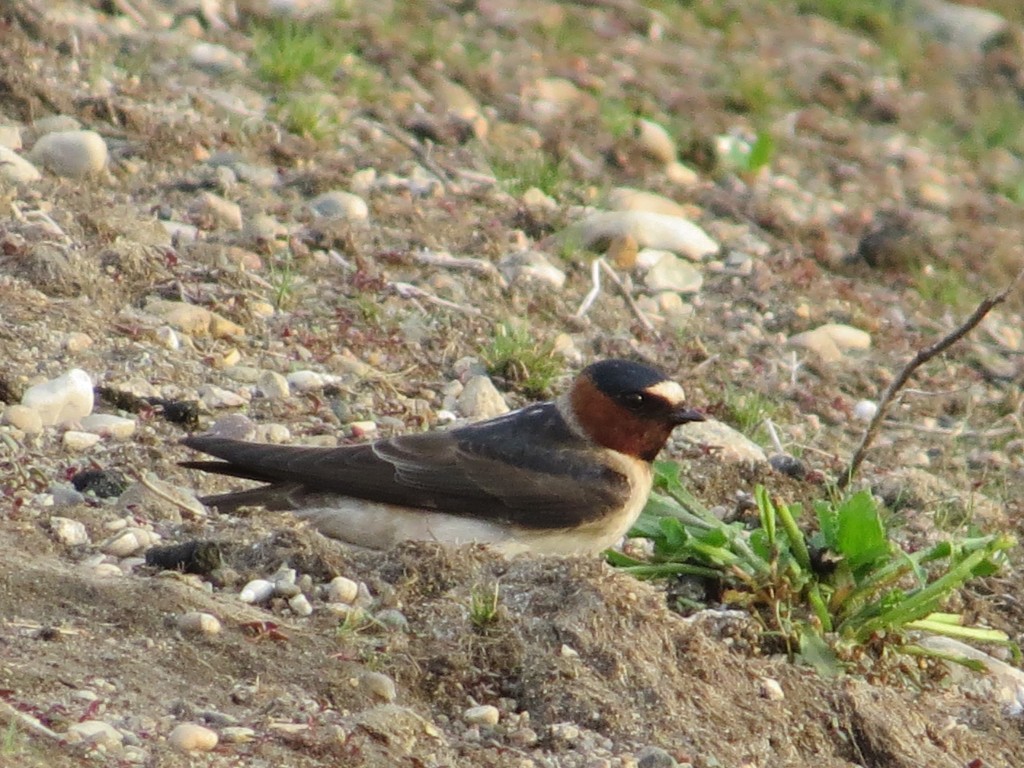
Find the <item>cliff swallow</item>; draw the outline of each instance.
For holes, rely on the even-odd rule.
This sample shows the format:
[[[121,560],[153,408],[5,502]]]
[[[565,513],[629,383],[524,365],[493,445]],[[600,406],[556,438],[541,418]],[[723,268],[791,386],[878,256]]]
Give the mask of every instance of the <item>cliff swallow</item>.
[[[183,444],[224,461],[184,461],[185,467],[269,483],[259,488],[204,498],[202,502],[225,511],[250,504],[295,511],[328,536],[379,550],[409,539],[488,543],[508,555],[526,551],[554,554],[596,553],[618,542],[632,526],[645,504],[652,485],[651,464],[676,426],[705,418],[686,406],[683,388],[652,366],[612,358],[588,366],[574,380],[569,390],[554,401],[532,405],[499,417],[454,429],[405,435],[335,448],[268,445],[206,435],[189,436]]]

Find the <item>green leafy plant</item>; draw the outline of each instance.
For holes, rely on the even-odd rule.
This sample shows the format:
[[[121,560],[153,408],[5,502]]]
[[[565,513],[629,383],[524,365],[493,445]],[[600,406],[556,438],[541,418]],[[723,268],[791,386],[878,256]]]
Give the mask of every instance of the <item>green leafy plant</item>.
[[[838,671],[843,650],[881,640],[912,653],[927,654],[925,649],[906,643],[908,631],[921,630],[979,642],[993,642],[1013,647],[1004,633],[984,628],[963,626],[957,616],[940,612],[943,602],[970,579],[995,573],[1005,558],[1004,553],[1017,542],[1005,534],[945,540],[916,552],[905,552],[888,539],[881,511],[866,490],[838,500],[821,500],[813,506],[818,531],[808,536],[797,523],[804,510],[773,500],[763,486],[756,489],[757,522],[749,527],[740,522],[724,522],[709,512],[681,485],[678,466],[670,461],[655,464],[656,489],[632,533],[652,540],[655,554],[647,563],[610,551],[610,562],[642,578],[665,577],[685,574],[706,578],[720,585],[723,602],[749,609],[769,635],[780,638],[790,654],[831,672]]]
[[[531,397],[543,397],[548,395],[553,382],[563,371],[562,363],[555,353],[553,343],[546,341],[538,341],[526,327],[503,322],[497,326],[493,342],[481,354],[490,374],[504,379],[520,386],[524,393]]]

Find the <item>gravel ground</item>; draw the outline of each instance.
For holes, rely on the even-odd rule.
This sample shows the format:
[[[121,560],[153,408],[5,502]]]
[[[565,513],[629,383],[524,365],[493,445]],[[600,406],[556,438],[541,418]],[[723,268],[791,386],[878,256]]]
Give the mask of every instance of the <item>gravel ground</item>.
[[[193,500],[238,484],[182,470],[181,435],[217,422],[250,439],[328,445],[482,417],[556,393],[589,360],[620,355],[658,363],[684,383],[691,401],[720,423],[715,432],[679,433],[667,449],[703,503],[732,507],[760,481],[793,502],[819,499],[849,459],[881,390],[913,353],[953,329],[982,297],[1008,286],[1024,261],[1022,242],[1024,15],[1013,3],[977,8],[919,0],[899,19],[869,3],[839,19],[815,15],[813,2],[348,2],[0,2],[0,396],[0,703],[6,724],[0,763],[13,765],[278,766],[878,766],[1020,766],[1023,727],[990,678],[867,661],[854,675],[829,680],[767,652],[750,618],[722,611],[683,617],[668,610],[664,592],[588,559],[501,559],[483,549],[406,545],[386,554],[354,551],[327,540],[280,512],[225,517]],[[1018,288],[964,340],[924,366],[897,401],[857,480],[895,503],[893,533],[910,547],[968,526],[1019,533],[1024,472],[1022,289]],[[1015,550],[1009,568],[962,593],[953,609],[1024,640],[1020,555]],[[224,565],[204,578],[147,566],[146,550],[196,540],[215,542]],[[801,479],[775,472],[764,457],[781,451],[799,460]],[[498,589],[497,614],[483,622],[472,606]],[[494,366],[497,347],[517,342],[520,362]],[[245,585],[265,596],[240,601]]]

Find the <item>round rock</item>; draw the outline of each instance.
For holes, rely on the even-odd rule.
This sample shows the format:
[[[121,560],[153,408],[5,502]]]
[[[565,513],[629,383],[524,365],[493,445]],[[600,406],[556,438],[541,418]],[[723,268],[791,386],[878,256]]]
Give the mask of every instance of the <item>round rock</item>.
[[[328,191],[310,200],[308,206],[313,213],[319,217],[341,219],[352,221],[366,221],[369,216],[369,210],[365,201],[359,196],[349,192],[341,191]]]
[[[168,743],[177,750],[183,752],[207,752],[212,750],[217,746],[218,737],[216,732],[208,728],[192,723],[183,723],[176,726],[168,736]]]
[[[97,132],[86,130],[73,130],[49,133],[41,137],[36,143],[29,155],[29,159],[35,164],[46,168],[57,175],[72,178],[80,178],[100,172],[106,167],[108,160],[108,149],[104,140]]]

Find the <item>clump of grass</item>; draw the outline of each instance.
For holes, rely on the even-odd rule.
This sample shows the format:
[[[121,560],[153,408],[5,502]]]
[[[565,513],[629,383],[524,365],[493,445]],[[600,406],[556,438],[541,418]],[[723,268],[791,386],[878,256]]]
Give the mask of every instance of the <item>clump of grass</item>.
[[[978,295],[967,283],[962,272],[946,267],[937,267],[929,265],[918,274],[915,280],[915,287],[919,295],[926,301],[939,304],[953,310],[964,310],[977,304]]]
[[[762,486],[755,490],[758,520],[751,528],[739,522],[726,523],[711,514],[681,485],[678,464],[658,461],[655,466],[655,490],[633,533],[653,540],[655,556],[647,563],[610,551],[609,561],[640,577],[698,576],[720,585],[723,602],[750,610],[768,637],[780,639],[792,658],[798,657],[828,673],[842,671],[841,657],[873,643],[918,655],[929,655],[927,649],[908,642],[911,631],[938,633],[973,642],[997,643],[1018,651],[1004,633],[985,628],[963,626],[962,617],[940,612],[944,602],[970,579],[994,574],[1005,561],[1005,552],[1017,543],[1007,534],[953,537],[912,553],[903,550],[888,539],[881,509],[867,491],[815,503],[813,513],[817,531],[807,535],[798,524],[804,510],[774,500]]]
[[[563,365],[555,353],[553,343],[545,341],[538,341],[527,328],[503,322],[496,329],[494,338],[490,346],[480,353],[490,374],[519,386],[526,395],[537,398],[549,396],[553,382],[563,371]]]
[[[332,77],[341,60],[336,42],[321,27],[289,21],[285,22],[275,22],[257,29],[254,35],[254,55],[259,75],[265,80],[284,87],[295,87],[306,75],[325,81]]]
[[[500,618],[500,584],[496,582],[491,586],[476,586],[471,590],[469,612],[469,621],[476,630],[484,630],[494,625]]]
[[[531,188],[536,187],[549,196],[558,197],[570,184],[570,174],[568,166],[564,160],[555,159],[545,152],[538,150],[513,155],[497,154],[491,158],[491,167],[495,177],[509,194],[517,196]]]
[[[293,258],[290,254],[286,254],[271,261],[269,267],[268,281],[273,290],[272,303],[275,309],[279,311],[287,309],[295,304],[296,292],[302,281],[296,268]]]
[[[285,103],[278,111],[278,117],[286,129],[290,132],[297,135],[317,139],[325,138],[329,132],[337,127],[337,120],[329,108],[319,99],[309,96],[296,96]]]
[[[726,411],[722,420],[733,426],[749,438],[761,444],[766,444],[769,437],[766,430],[765,424],[778,410],[777,402],[756,392],[744,392],[731,388],[726,388],[724,395],[724,403]]]

